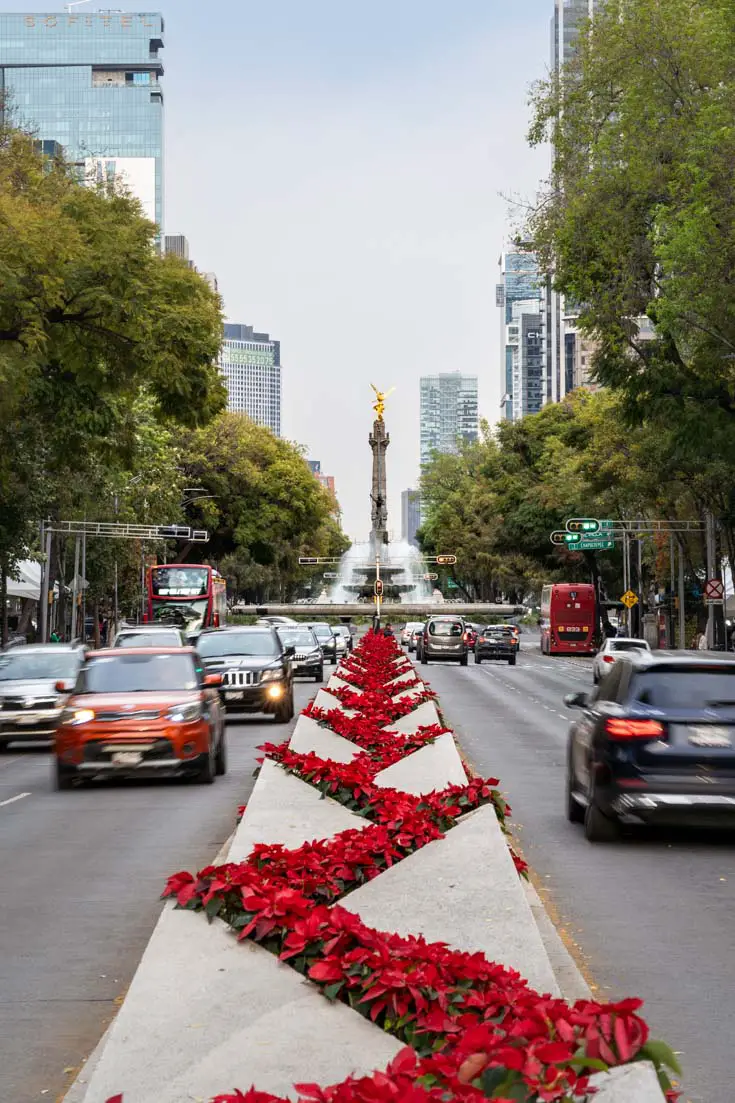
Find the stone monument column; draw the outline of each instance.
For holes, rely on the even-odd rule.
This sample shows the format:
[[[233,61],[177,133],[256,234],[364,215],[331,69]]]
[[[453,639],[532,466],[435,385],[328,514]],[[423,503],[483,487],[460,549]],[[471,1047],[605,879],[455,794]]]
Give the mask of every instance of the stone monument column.
[[[386,469],[386,451],[390,441],[383,418],[379,417],[374,421],[372,432],[369,437],[369,443],[373,454],[371,496],[371,553],[380,555],[382,547],[388,543],[388,523]]]

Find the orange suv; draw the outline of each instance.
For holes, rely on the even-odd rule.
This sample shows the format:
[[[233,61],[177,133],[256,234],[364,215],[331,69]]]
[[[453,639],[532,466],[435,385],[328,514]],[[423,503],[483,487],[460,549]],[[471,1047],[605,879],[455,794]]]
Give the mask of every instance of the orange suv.
[[[139,776],[153,777],[187,775],[207,785],[226,772],[225,722],[218,691],[222,676],[215,674],[206,675],[193,648],[165,648],[121,648],[89,653],[63,710],[55,734],[55,776],[57,789],[70,789],[76,780]]]

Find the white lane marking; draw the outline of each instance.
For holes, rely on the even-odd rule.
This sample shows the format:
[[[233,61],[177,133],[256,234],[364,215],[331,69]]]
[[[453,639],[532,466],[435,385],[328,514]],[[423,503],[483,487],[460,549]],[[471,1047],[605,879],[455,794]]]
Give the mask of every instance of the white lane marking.
[[[24,792],[13,797],[0,802],[0,807],[6,806],[16,802],[30,796],[32,794],[28,792]]]

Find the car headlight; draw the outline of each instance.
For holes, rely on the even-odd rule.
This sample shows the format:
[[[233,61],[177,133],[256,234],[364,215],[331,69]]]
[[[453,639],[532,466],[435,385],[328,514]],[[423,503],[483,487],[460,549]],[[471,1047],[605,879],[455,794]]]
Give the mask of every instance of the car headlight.
[[[189,723],[197,721],[202,718],[202,706],[200,702],[196,702],[172,707],[166,714],[166,719],[173,722],[180,723]]]
[[[261,677],[261,682],[270,682],[280,680],[283,676],[283,672],[280,667],[275,669],[268,669],[262,672]]]
[[[85,724],[94,720],[95,714],[93,710],[89,709],[64,709],[60,716],[60,724],[65,725],[76,726]]]

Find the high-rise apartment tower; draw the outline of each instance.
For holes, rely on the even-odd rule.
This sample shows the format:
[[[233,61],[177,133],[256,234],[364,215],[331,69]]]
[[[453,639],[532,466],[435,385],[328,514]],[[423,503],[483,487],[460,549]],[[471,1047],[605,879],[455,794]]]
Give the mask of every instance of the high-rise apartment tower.
[[[228,392],[228,410],[247,415],[258,423],[267,426],[279,437],[281,430],[281,380],[280,341],[272,340],[268,334],[255,332],[252,326],[226,323],[219,364]]]

